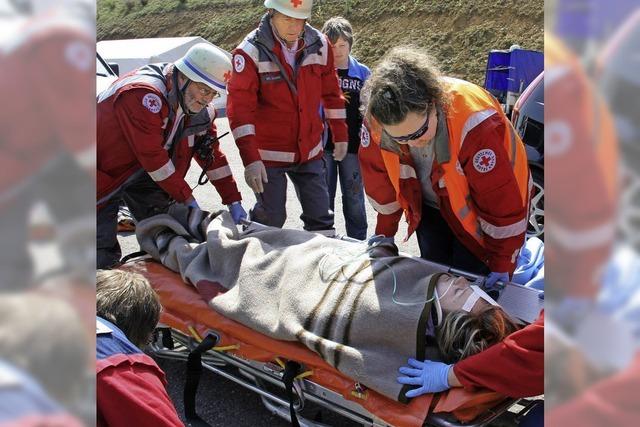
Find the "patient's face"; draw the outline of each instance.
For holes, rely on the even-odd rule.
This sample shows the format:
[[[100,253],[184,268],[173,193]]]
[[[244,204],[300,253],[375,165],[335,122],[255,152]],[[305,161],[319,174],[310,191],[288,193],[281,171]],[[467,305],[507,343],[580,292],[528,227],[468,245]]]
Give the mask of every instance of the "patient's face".
[[[461,310],[467,300],[473,293],[473,289],[470,287],[471,283],[462,277],[455,277],[444,273],[438,280],[436,286],[442,309],[445,315],[450,312]],[[476,313],[491,305],[480,297],[476,302],[471,310],[472,313]]]

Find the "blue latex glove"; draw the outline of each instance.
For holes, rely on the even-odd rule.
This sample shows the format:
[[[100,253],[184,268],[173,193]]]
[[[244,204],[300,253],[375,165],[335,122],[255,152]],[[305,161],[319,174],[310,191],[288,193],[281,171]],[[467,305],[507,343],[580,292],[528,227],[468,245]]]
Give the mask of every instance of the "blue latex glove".
[[[491,290],[498,281],[507,282],[509,281],[509,274],[506,272],[491,272],[487,277],[485,280],[484,285],[485,289]]]
[[[444,363],[427,360],[423,362],[410,358],[408,361],[408,366],[400,367],[399,372],[407,376],[397,377],[397,382],[401,384],[417,385],[421,387],[410,390],[404,395],[409,399],[427,393],[434,393],[444,391],[450,388],[448,381],[448,374],[453,365],[449,365]]]
[[[197,202],[195,198],[194,198],[191,202],[187,204],[188,207],[200,209],[200,207]]]
[[[245,219],[247,218],[247,214],[245,210],[243,208],[240,202],[235,202],[230,205],[228,205],[228,208],[233,220],[235,224],[240,224],[241,220]]]
[[[369,238],[367,242],[369,246],[373,246],[375,244],[380,244],[378,245],[387,244],[395,244],[394,239],[394,237],[385,237],[384,235],[378,234],[380,235],[375,235]]]

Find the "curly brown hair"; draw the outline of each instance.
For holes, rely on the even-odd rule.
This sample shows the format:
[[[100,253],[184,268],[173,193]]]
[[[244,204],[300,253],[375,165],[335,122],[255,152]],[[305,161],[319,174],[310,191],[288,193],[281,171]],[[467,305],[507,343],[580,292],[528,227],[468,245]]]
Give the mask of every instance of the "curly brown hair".
[[[394,125],[403,121],[409,112],[424,113],[433,102],[437,107],[444,108],[449,104],[449,98],[441,79],[441,74],[431,56],[423,49],[412,46],[400,46],[392,49],[384,56],[375,68],[361,91],[362,111],[366,118],[372,116],[380,123],[386,125]]]

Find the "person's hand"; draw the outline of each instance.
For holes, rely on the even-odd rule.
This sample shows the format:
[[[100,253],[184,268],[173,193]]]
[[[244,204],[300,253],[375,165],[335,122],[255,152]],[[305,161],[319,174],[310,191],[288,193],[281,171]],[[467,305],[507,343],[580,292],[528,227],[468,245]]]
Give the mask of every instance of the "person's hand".
[[[242,220],[246,219],[247,218],[247,214],[243,207],[242,206],[240,201],[236,201],[238,202],[233,202],[232,204],[228,205],[228,208],[232,218],[235,224],[240,224]]]
[[[346,157],[347,153],[348,143],[346,142],[336,142],[338,143],[334,143],[334,145],[333,156],[335,161],[341,161]]]
[[[397,378],[397,382],[402,384],[416,385],[420,387],[408,391],[405,395],[409,399],[423,394],[440,392],[447,390],[451,387],[448,380],[449,371],[453,365],[427,360],[423,362],[410,358],[408,361],[408,366],[400,367],[399,372],[404,375]]]
[[[510,281],[509,273],[505,272],[491,272],[487,277],[485,280],[484,284],[485,288],[491,290],[498,281],[505,283]]]
[[[185,205],[189,207],[194,208],[200,209],[200,207],[195,198],[193,197],[191,197],[191,198],[186,201],[185,200]]]
[[[245,176],[245,181],[254,192],[255,193],[262,193],[264,189],[263,183],[267,183],[268,181],[266,169],[262,161],[258,160],[246,166],[244,174]]]

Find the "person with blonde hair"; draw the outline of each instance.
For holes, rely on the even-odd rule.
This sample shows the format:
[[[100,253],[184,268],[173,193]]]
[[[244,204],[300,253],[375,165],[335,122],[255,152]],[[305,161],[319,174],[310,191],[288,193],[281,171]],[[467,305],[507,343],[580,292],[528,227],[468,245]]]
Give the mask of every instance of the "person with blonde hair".
[[[464,387],[468,389],[485,388],[513,397],[526,397],[544,394],[544,313],[533,323],[521,329],[497,303],[476,285],[471,285],[466,279],[445,274],[438,279],[435,295],[437,319],[434,334],[438,350],[439,361],[409,359],[407,365],[399,369],[398,383],[415,386],[404,394],[409,399],[426,393],[442,392],[452,387]]]
[[[454,363],[478,353],[503,340],[510,334],[518,330],[519,326],[491,297],[478,286],[461,277],[454,276],[449,274],[441,274],[437,279],[434,297],[435,322],[433,333],[441,361],[448,363]]]
[[[152,358],[143,353],[141,349],[148,343],[160,317],[161,307],[158,297],[146,278],[139,274],[120,270],[98,270],[96,277],[96,355],[97,423],[98,427],[127,425],[144,426],[184,426],[177,414],[175,408],[165,388],[167,383],[164,373]]]
[[[501,341],[507,336],[518,329],[514,323],[500,307],[491,306],[482,308],[479,312],[467,312],[462,310],[451,313],[445,317],[442,324],[436,329],[436,341],[443,358],[443,362],[453,363],[475,354],[479,353],[493,344]]]
[[[370,202],[378,214],[376,233],[392,240],[403,212],[408,220],[408,235],[416,232],[422,258],[481,274],[488,274],[487,285],[508,280],[515,269],[517,255],[524,242],[527,225],[531,180],[524,146],[495,98],[480,86],[458,79],[443,77],[428,54],[415,47],[397,47],[386,54],[375,68],[363,89],[365,104],[365,126],[363,130],[363,148],[359,155],[365,188]]]

